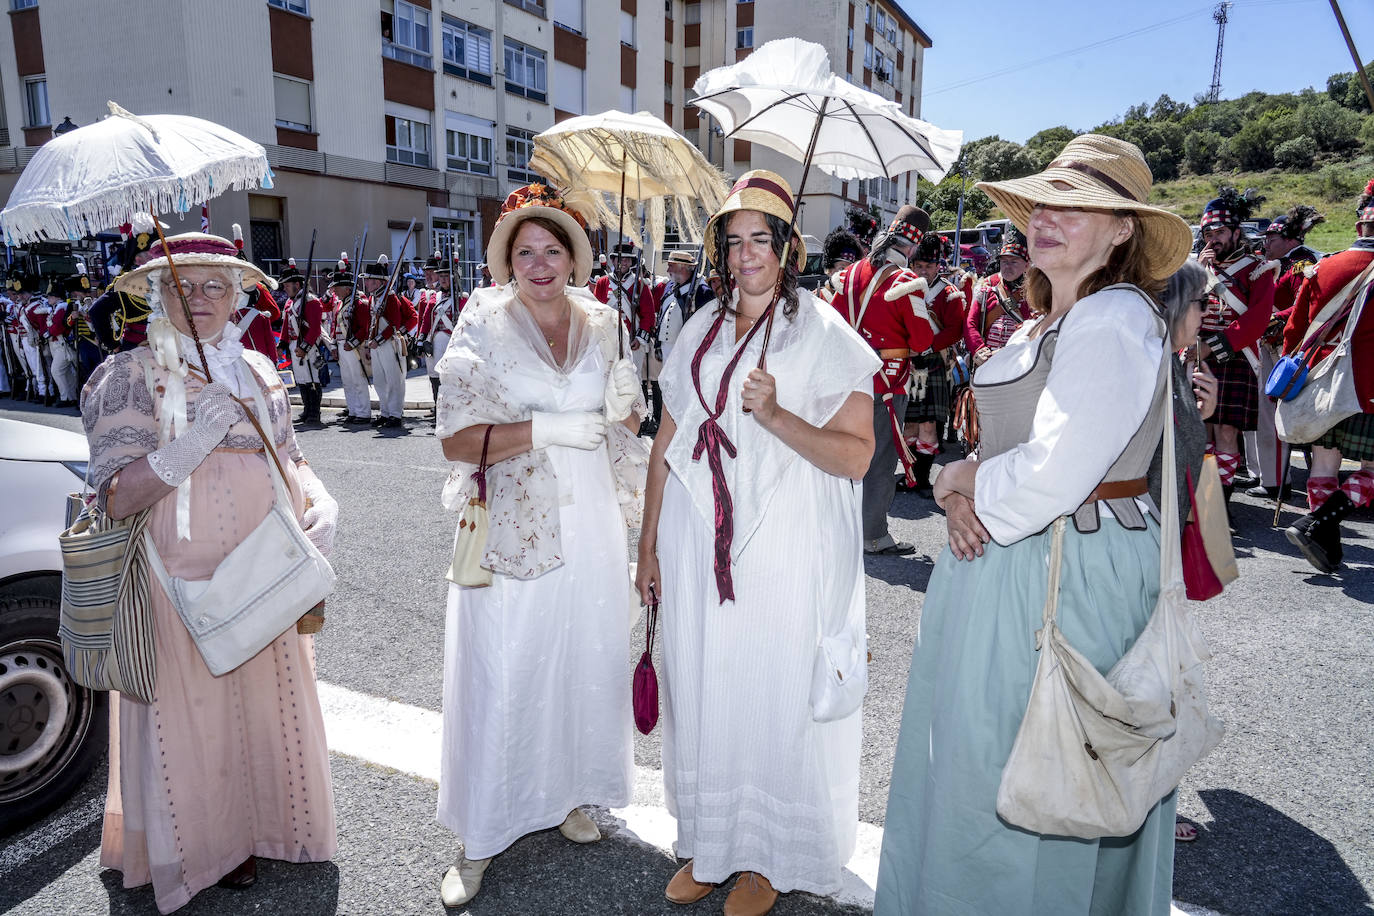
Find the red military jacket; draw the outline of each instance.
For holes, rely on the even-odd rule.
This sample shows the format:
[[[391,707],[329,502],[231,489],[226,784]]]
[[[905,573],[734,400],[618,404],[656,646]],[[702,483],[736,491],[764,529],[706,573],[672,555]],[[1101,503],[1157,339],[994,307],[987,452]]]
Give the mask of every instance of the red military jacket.
[[[399,328],[400,333],[407,333],[416,327],[417,316],[414,306],[406,299],[394,293],[387,295],[378,325],[376,338],[379,342],[391,339]]]
[[[1211,270],[1221,283],[1207,295],[1208,303],[1204,311],[1200,335],[1212,350],[1224,358],[1254,347],[1263,335],[1274,310],[1275,289],[1280,267],[1279,261],[1267,261],[1250,253],[1227,262],[1216,262]],[[1236,306],[1237,302],[1246,306],[1243,314]]]
[[[973,354],[987,345],[985,338],[991,323],[999,317],[1001,308],[1010,308],[1014,303],[1022,321],[1029,320],[1034,314],[1024,298],[1018,300],[1008,294],[1002,283],[1001,273],[993,275],[975,291],[966,312],[964,339],[969,353]]]
[[[32,299],[24,309],[28,322],[34,333],[40,336],[45,336],[48,332],[48,311],[45,299],[40,296]]]
[[[876,267],[866,256],[841,272],[835,283],[839,290],[831,303],[875,351],[906,349],[918,354],[929,349],[934,338],[925,303],[925,281],[905,268]],[[875,394],[882,394],[889,387],[880,381],[883,375],[881,370],[875,377]]]
[[[656,321],[657,304],[653,291],[647,281],[636,281],[631,275],[624,284],[614,282],[612,276],[608,274],[598,278],[591,290],[599,301],[620,309],[630,334],[651,333]]]
[[[964,293],[945,279],[940,277],[926,292],[925,301],[931,324],[938,327],[930,347],[932,351],[938,352],[954,345],[963,337],[965,330],[966,306]]]
[[[426,337],[429,333],[432,326],[434,308],[442,294],[437,290],[424,288],[418,290],[414,301],[414,305],[418,315],[418,321],[417,334],[421,337]]]
[[[45,330],[46,335],[53,339],[62,339],[69,329],[68,318],[69,310],[73,310],[70,302],[62,301],[50,307]]]
[[[1281,346],[1283,329],[1290,316],[1305,277],[1305,273],[1319,258],[1316,252],[1304,245],[1300,245],[1284,256],[1278,259],[1280,263],[1279,275],[1275,288],[1274,311],[1264,337],[1265,341],[1276,348]]]
[[[1309,269],[1284,332],[1283,351],[1291,354],[1299,348],[1312,320],[1330,300],[1336,296],[1367,267],[1374,256],[1374,240],[1360,239],[1351,249],[1328,256]],[[1356,391],[1365,413],[1374,413],[1374,307],[1367,303],[1363,309],[1353,335],[1351,349]],[[1327,336],[1334,343],[1345,329],[1343,323]],[[1321,348],[1318,359],[1330,352],[1331,346]]]
[[[320,299],[312,294],[306,294],[304,303],[293,301],[289,302],[286,311],[286,315],[282,325],[282,347],[288,349],[297,345],[303,348],[318,344],[323,334],[323,304]],[[301,338],[300,327],[302,323],[306,326],[302,344],[296,342]]]

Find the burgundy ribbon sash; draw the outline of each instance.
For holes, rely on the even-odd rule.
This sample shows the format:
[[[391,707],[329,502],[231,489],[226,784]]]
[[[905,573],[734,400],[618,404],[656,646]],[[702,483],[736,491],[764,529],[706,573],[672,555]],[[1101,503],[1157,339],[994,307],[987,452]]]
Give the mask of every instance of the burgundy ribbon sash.
[[[750,341],[765,322],[768,310],[753,324],[723,372],[716,395],[714,410],[707,402],[702,391],[700,373],[702,362],[717,336],[728,312],[723,307],[694,354],[690,366],[694,389],[708,418],[700,425],[692,457],[695,462],[705,453],[712,478],[715,532],[713,567],[720,603],[735,598],[730,567],[730,557],[733,538],[733,501],[725,478],[722,451],[733,459],[737,454],[736,448],[718,423],[727,402],[731,377]]]

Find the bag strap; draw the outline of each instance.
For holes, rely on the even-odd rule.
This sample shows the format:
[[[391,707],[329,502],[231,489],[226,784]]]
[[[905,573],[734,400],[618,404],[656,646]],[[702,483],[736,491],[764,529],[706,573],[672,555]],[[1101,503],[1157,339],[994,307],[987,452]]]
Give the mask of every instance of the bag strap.
[[[654,587],[650,585],[650,600],[647,613],[646,634],[646,653],[652,653],[653,643],[655,638],[659,609],[659,601]]]
[[[484,505],[487,498],[487,488],[486,473],[490,466],[487,461],[490,438],[495,424],[488,424],[484,433],[482,450],[478,470],[475,476],[478,486],[478,498]]]
[[[1313,319],[1299,347],[1299,352],[1307,351],[1310,345],[1314,351],[1323,345],[1323,341],[1332,326],[1355,307],[1358,301],[1362,306],[1363,300],[1368,297],[1370,286],[1374,281],[1374,260],[1371,260],[1364,270],[1324,306]],[[1358,322],[1358,315],[1352,315],[1346,326],[1351,327]]]
[[[264,446],[264,450],[269,460],[269,471],[275,470],[274,484],[279,485],[278,496],[282,498],[283,503],[288,503],[286,487],[286,474],[276,450],[275,438],[266,432],[256,416],[253,408],[243,399],[233,396],[235,401],[243,408],[243,413],[258,434]],[[264,416],[268,415],[266,403],[262,396],[261,387],[258,383],[259,377],[252,367],[245,363],[254,382],[252,389],[254,405]],[[194,367],[190,367],[190,372],[200,378],[204,378]]]

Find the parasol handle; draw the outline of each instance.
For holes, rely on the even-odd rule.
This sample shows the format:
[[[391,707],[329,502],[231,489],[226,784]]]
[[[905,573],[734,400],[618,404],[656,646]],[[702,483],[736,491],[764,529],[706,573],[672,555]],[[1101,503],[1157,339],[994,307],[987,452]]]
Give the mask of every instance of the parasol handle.
[[[176,268],[175,263],[162,230],[161,223],[151,205],[149,211],[152,217],[155,230],[168,262],[168,266],[172,276],[173,284],[176,290],[194,343],[200,359],[200,363],[206,379],[207,384],[213,382],[201,340],[188,302],[182,291],[180,278]]]
[[[624,200],[626,174],[625,170],[627,154],[627,150],[622,147],[621,180],[620,192],[618,204],[618,236],[617,249],[623,242]],[[617,306],[617,328],[618,358],[624,359],[624,317]]]
[[[828,95],[822,99],[803,162],[803,172],[797,191],[796,199],[780,263],[780,270],[772,301],[767,308],[763,317],[766,321],[757,368],[766,372],[766,357],[778,301],[780,296],[785,275],[792,253],[792,242],[797,230],[797,224],[805,183],[809,174],[816,144],[829,99]]]

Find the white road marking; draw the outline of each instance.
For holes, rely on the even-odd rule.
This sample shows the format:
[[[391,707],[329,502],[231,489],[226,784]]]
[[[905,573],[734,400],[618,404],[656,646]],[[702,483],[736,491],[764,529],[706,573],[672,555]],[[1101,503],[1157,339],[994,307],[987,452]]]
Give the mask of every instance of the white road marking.
[[[320,682],[318,687],[330,750],[435,782],[439,779],[442,719],[439,712],[357,692],[341,686]],[[623,833],[670,855],[676,834],[675,821],[664,807],[661,771],[636,766],[632,802],[627,808],[613,809],[611,814],[624,824]],[[844,904],[872,907],[883,832],[881,826],[859,823],[856,850],[843,874],[844,886],[836,898]],[[1172,906],[1171,916],[1188,916],[1184,911]],[[1208,916],[1209,911],[1193,910],[1195,916]]]

